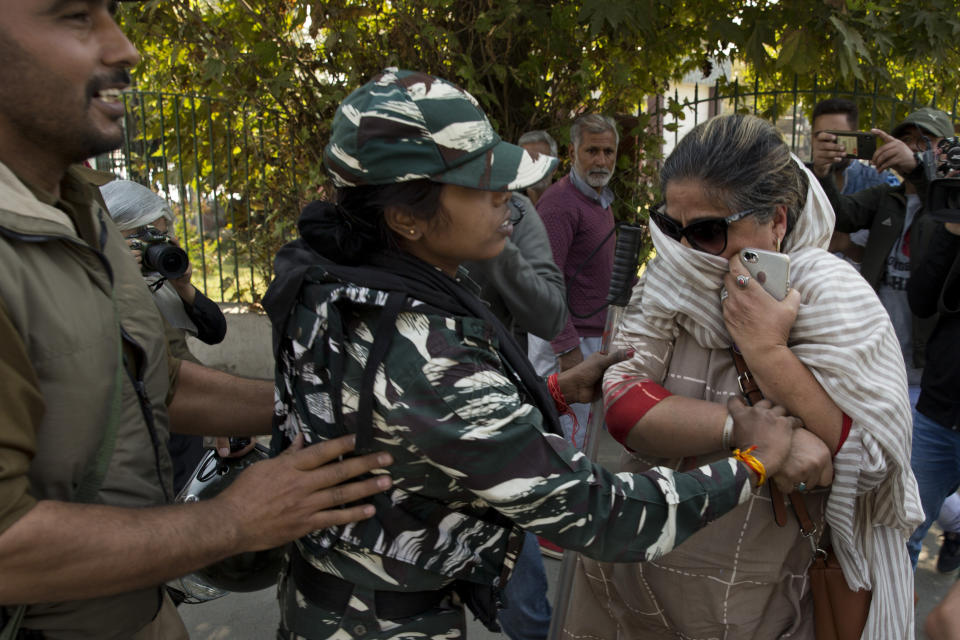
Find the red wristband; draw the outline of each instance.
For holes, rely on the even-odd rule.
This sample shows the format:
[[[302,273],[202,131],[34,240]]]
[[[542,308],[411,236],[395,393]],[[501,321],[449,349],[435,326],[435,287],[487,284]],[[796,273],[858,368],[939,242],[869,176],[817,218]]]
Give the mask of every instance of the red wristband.
[[[556,406],[557,410],[560,415],[567,415],[571,416],[573,421],[572,440],[574,444],[577,442],[577,434],[579,430],[579,423],[575,414],[568,404],[559,387],[558,374],[555,373],[548,376],[547,381],[548,388]]]
[[[548,376],[547,381],[548,389],[555,403],[557,410],[560,415],[571,414],[573,413],[569,406],[559,387],[558,374],[555,373]]]
[[[611,398],[606,408],[605,418],[610,435],[620,443],[625,445],[625,441],[629,432],[644,415],[657,404],[672,394],[660,385],[651,380],[647,379],[625,389],[620,395]]]

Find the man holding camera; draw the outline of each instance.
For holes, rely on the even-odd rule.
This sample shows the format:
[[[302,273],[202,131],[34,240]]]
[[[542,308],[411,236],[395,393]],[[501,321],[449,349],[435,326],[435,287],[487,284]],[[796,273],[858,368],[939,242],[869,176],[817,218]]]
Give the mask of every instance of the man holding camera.
[[[335,484],[390,462],[383,454],[327,464],[352,449],[352,442],[342,439],[307,447],[298,442],[289,455],[255,464],[219,496],[204,503],[170,506],[170,462],[164,446],[169,425],[202,425],[209,435],[250,435],[269,431],[272,412],[271,388],[168,357],[162,321],[123,238],[106,214],[96,190],[72,164],[115,148],[123,141],[121,92],[129,83],[128,70],[140,57],[114,21],[110,0],[0,0],[0,262],[4,267],[0,293],[0,629],[14,638],[130,640],[188,637],[160,584],[235,553],[271,548],[320,528],[370,517],[374,508],[368,505],[332,510],[333,506],[360,499],[390,485],[385,476],[331,488]]]
[[[128,180],[117,180],[107,174],[111,180],[101,186],[100,191],[111,217],[120,231],[125,235],[132,254],[140,267],[144,280],[167,325],[166,337],[169,351],[175,358],[202,364],[189,349],[187,337],[191,336],[208,345],[219,344],[226,336],[227,322],[219,306],[195,288],[191,282],[192,268],[187,253],[179,247],[174,231],[174,214],[166,200],[144,185]],[[206,453],[200,436],[172,432],[166,446],[173,464],[174,492],[178,494]]]
[[[813,170],[831,201],[837,216],[836,230],[849,233],[863,229],[870,230],[861,265],[861,274],[874,288],[889,314],[899,339],[907,370],[908,384],[917,387],[923,367],[924,346],[933,323],[912,316],[907,298],[907,285],[911,277],[911,265],[915,264],[929,240],[934,226],[924,215],[923,201],[926,197],[927,180],[924,164],[935,162],[933,152],[941,139],[954,135],[949,115],[933,108],[921,108],[911,113],[893,129],[892,135],[878,129],[870,131],[884,142],[874,153],[872,163],[878,172],[893,169],[905,177],[901,186],[880,185],[851,195],[840,195],[830,169],[846,160],[845,147],[836,141],[836,136],[826,131],[819,131],[813,157]]]

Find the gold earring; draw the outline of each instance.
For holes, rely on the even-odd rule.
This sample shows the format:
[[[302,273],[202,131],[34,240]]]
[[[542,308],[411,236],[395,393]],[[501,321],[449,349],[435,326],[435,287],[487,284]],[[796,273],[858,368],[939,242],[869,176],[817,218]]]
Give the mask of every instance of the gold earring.
[[[776,251],[779,252],[780,252],[781,248],[781,238],[779,237],[777,237],[776,242]]]
[[[409,233],[410,235],[414,235],[416,233],[415,229],[409,229]]]

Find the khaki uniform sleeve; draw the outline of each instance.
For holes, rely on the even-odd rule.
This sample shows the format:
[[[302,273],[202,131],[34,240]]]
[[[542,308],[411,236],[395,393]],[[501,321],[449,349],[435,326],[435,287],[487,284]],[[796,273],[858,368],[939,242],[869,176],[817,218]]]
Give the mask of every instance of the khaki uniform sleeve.
[[[167,395],[164,403],[169,407],[174,397],[178,380],[180,366],[182,362],[182,359],[175,357],[168,342],[167,353],[169,384]]]
[[[28,472],[36,447],[35,434],[44,412],[44,405],[37,378],[20,335],[9,319],[6,309],[0,300],[0,535],[36,504],[36,500],[30,493]]]
[[[186,359],[198,364],[202,364],[188,351],[185,333],[169,324],[163,316],[159,314],[163,323],[166,345],[167,364],[169,380],[169,384],[165,404],[169,407],[175,394],[179,371],[182,360]]]

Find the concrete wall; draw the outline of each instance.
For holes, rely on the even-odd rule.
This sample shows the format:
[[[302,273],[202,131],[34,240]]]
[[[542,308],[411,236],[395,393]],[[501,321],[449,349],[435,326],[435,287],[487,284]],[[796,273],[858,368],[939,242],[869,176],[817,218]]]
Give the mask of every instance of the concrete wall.
[[[240,376],[273,380],[274,374],[270,322],[263,311],[250,305],[242,304],[219,304],[227,321],[227,332],[224,341],[217,345],[207,345],[192,337],[188,338],[188,345],[192,353],[203,363],[214,368]]]

